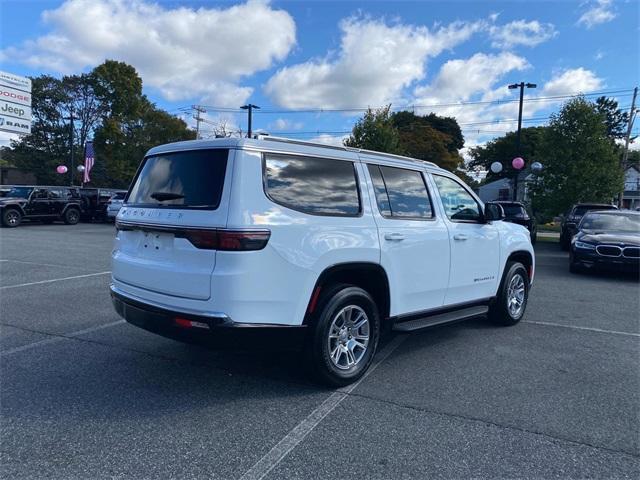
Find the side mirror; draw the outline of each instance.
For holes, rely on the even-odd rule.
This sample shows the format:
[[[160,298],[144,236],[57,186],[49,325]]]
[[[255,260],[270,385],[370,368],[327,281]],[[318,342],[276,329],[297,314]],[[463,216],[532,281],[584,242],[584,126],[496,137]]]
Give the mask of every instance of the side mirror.
[[[485,220],[488,222],[493,221],[502,220],[506,217],[502,206],[497,203],[489,202],[485,204],[484,214]]]

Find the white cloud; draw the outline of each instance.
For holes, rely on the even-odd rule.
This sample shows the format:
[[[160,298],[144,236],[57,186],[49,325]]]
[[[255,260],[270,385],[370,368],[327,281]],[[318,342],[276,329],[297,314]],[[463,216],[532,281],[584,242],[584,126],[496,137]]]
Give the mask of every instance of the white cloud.
[[[298,130],[302,129],[304,125],[303,122],[295,122],[287,119],[279,118],[269,124],[267,129],[272,130],[279,131],[292,130]]]
[[[577,22],[578,25],[583,25],[589,29],[597,25],[611,21],[616,17],[616,13],[613,10],[611,0],[597,0],[594,2],[587,2],[588,8],[581,16]]]
[[[455,117],[463,130],[466,148],[481,144],[492,138],[516,129],[518,113],[518,90],[508,90],[507,85],[515,80],[532,80],[533,75],[527,74],[525,79],[520,76],[513,78],[513,73],[528,70],[530,66],[526,59],[508,52],[492,55],[478,53],[467,59],[453,59],[444,64],[430,84],[420,86],[414,89],[415,96],[412,102],[420,107],[416,108],[416,113],[423,114],[434,112],[441,116]],[[538,83],[538,89],[525,89],[525,98],[562,96],[590,92],[601,89],[605,83],[593,72],[581,67],[557,72],[547,81]],[[525,101],[523,111],[523,119],[541,118],[533,123],[525,121],[524,126],[548,123],[543,117],[568,99],[566,98]],[[461,152],[464,157],[468,157],[468,148]],[[474,102],[497,102],[495,103],[472,103]]]
[[[427,86],[422,86],[415,89],[415,96],[421,100],[415,102],[421,104],[466,101],[478,94],[486,94],[493,97],[485,100],[493,100],[496,96],[490,90],[498,80],[511,71],[520,71],[529,67],[527,60],[512,53],[504,52],[496,55],[478,53],[467,59],[448,60],[442,67],[432,83]]]
[[[320,134],[320,135],[309,139],[310,142],[318,143],[326,145],[335,146],[344,146],[344,140],[348,138],[350,135],[335,136],[327,134]]]
[[[489,35],[492,40],[492,46],[496,48],[509,48],[518,45],[533,47],[556,36],[557,32],[554,25],[550,23],[542,23],[535,20],[528,22],[524,20],[518,20],[502,25],[492,25],[488,27]]]
[[[245,77],[269,68],[276,62],[284,59],[295,44],[296,27],[293,18],[285,11],[272,8],[267,0],[250,0],[246,3],[224,8],[165,7],[157,3],[148,3],[143,0],[68,0],[58,8],[43,12],[43,21],[50,29],[49,33],[16,46],[9,47],[0,52],[2,58],[23,63],[33,68],[40,68],[61,73],[72,73],[99,64],[108,58],[124,61],[133,65],[140,73],[146,85],[157,88],[166,99],[176,100],[205,96],[221,106],[237,106],[248,98],[253,90],[238,83]]]
[[[431,30],[426,27],[397,24],[390,25],[381,20],[354,17],[342,21],[340,27],[342,34],[340,48],[336,54],[283,68],[270,78],[265,87],[265,91],[277,104],[289,108],[340,108],[365,105],[377,106],[389,102],[397,101],[401,98],[403,89],[424,77],[426,60],[465,41],[474,33],[482,28],[482,23],[455,22],[450,25]]]
[[[604,86],[604,82],[593,72],[582,67],[562,71],[562,73],[556,74],[551,80],[546,83],[542,89],[541,96],[549,96],[568,95],[599,90]]]

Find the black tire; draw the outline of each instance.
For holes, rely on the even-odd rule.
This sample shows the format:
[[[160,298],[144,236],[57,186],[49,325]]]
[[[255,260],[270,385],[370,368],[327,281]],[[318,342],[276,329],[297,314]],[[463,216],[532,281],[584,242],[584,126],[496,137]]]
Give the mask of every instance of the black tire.
[[[80,211],[76,208],[68,208],[65,212],[63,216],[64,223],[68,225],[74,225],[78,223],[80,219]]]
[[[18,210],[14,208],[5,208],[2,214],[2,222],[3,226],[10,228],[14,228],[20,225],[22,220],[22,213]]]
[[[582,273],[583,269],[581,265],[573,260],[572,256],[570,254],[569,265],[569,272],[575,274]]]
[[[334,387],[346,386],[358,380],[370,366],[376,351],[380,334],[380,319],[377,305],[369,293],[358,287],[346,285],[341,285],[331,288],[327,288],[318,304],[317,313],[314,317],[306,351],[308,365],[314,377],[322,383]],[[368,333],[368,341],[366,348],[358,347],[355,337],[358,333],[363,336]],[[367,321],[356,332],[346,327],[354,325],[356,320],[363,321],[362,313]],[[331,337],[332,327],[335,335]],[[332,347],[335,353],[332,359]],[[366,343],[362,339],[360,343]]]
[[[496,324],[508,326],[517,324],[523,317],[527,306],[529,290],[529,277],[526,269],[523,264],[516,262],[509,262],[506,266],[499,290],[495,300],[490,307],[489,312],[489,319]],[[518,281],[513,279],[518,276],[522,282],[523,294],[520,307],[514,313],[515,305],[513,310],[509,308],[510,300],[510,287],[514,286],[514,282],[519,285]]]

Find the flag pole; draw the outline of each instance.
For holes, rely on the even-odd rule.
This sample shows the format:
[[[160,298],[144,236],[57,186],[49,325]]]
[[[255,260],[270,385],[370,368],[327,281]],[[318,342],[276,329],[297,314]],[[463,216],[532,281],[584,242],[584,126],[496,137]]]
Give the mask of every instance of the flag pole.
[[[86,163],[86,141],[84,145],[83,162]],[[84,188],[84,170],[81,174],[82,179],[81,180],[81,188]],[[85,167],[86,169],[86,164]]]

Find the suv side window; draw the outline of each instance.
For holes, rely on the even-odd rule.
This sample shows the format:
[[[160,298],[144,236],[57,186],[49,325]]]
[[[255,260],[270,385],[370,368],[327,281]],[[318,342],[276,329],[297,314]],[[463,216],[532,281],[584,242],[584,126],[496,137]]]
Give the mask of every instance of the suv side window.
[[[48,199],[48,191],[45,189],[36,189],[33,194],[33,199]]]
[[[349,161],[320,158],[265,154],[265,160],[264,185],[267,196],[276,203],[300,212],[317,215],[348,216],[359,216],[361,209],[359,192],[354,163]]]
[[[63,197],[62,193],[65,191],[57,189],[52,189],[50,190],[49,191],[49,198],[55,200],[57,200],[63,198]]]
[[[428,191],[421,172],[399,168],[369,164],[368,168],[376,193],[376,200],[381,214],[386,217],[412,219],[426,219],[433,218],[433,211]]]
[[[466,222],[479,222],[482,218],[480,206],[471,194],[458,182],[450,178],[434,174],[433,178],[439,191],[446,215],[451,221]]]

